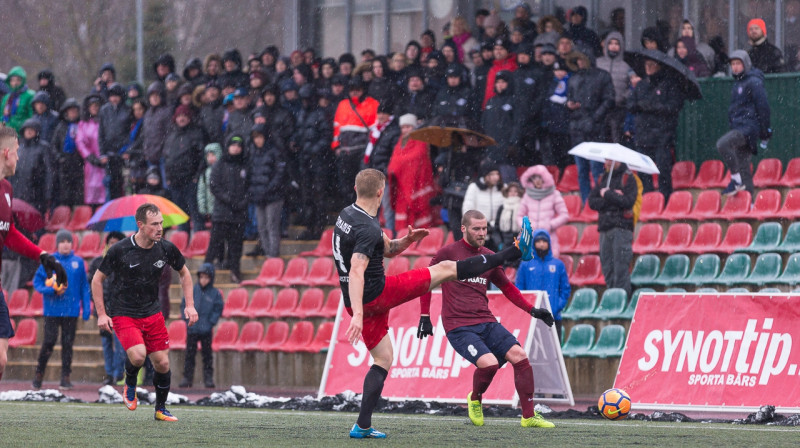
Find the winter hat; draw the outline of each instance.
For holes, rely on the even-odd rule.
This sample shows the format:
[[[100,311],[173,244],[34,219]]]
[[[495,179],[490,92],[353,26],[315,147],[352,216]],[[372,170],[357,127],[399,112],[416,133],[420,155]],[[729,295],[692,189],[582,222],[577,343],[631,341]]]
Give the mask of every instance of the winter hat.
[[[416,127],[417,125],[418,120],[416,116],[416,115],[409,113],[403,115],[399,117],[399,124],[401,127],[405,125],[410,125]]]
[[[234,94],[232,93],[230,93],[226,95],[223,100],[223,106],[226,106],[233,103]]]
[[[453,63],[448,66],[445,73],[446,77],[461,77],[463,73],[462,74],[462,69],[460,64]]]
[[[280,87],[281,93],[285,93],[285,92],[293,90],[297,91],[298,87],[294,80],[290,78],[287,78],[280,82]]]
[[[556,49],[554,45],[548,43],[543,45],[542,45],[540,54],[541,53],[542,55],[547,54],[551,54],[556,55],[558,54]]]
[[[124,99],[126,95],[126,93],[125,89],[121,84],[117,83],[112,83],[108,90],[108,96],[119,96]]]
[[[385,101],[380,102],[377,110],[377,113],[386,113],[391,115],[393,112],[393,106],[392,102],[388,100],[383,100]]]
[[[249,94],[247,89],[245,88],[240,87],[235,90],[234,93],[233,92],[235,98],[238,97],[247,97],[248,95]]]
[[[190,106],[181,104],[177,107],[176,108],[174,113],[173,116],[174,119],[181,115],[185,115],[191,119],[192,115],[192,110]]]
[[[506,37],[498,37],[494,42],[494,46],[497,47],[497,46],[501,46],[507,50],[509,50],[511,46],[511,44],[510,40]]]
[[[171,81],[178,82],[180,81],[180,77],[176,74],[174,73],[170,73],[166,76],[165,81],[165,82],[169,82]]]
[[[760,18],[754,18],[749,21],[747,25],[747,29],[748,29],[753,25],[757,25],[762,31],[765,38],[767,35],[767,30],[766,25],[764,20]]]
[[[338,61],[339,65],[343,64],[344,63],[349,63],[353,66],[357,65],[356,64],[355,56],[350,53],[345,53],[340,56]]]
[[[213,153],[218,159],[221,157],[222,153],[222,148],[220,144],[215,142],[214,142],[207,144],[204,149],[204,154]]]
[[[71,243],[73,242],[73,238],[72,234],[69,230],[63,229],[59,229],[56,235],[56,244],[59,244],[64,241],[68,241]]]

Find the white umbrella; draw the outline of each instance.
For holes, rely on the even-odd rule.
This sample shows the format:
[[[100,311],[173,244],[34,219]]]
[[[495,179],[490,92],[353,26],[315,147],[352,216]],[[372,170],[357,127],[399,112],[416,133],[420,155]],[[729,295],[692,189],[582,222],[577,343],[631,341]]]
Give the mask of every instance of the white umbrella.
[[[625,163],[631,170],[647,174],[660,174],[656,165],[650,157],[630,149],[622,145],[616,143],[584,142],[571,149],[568,153],[572,155],[584,158],[592,161],[603,162],[610,160],[617,162]],[[609,173],[608,182],[610,184],[611,176]]]

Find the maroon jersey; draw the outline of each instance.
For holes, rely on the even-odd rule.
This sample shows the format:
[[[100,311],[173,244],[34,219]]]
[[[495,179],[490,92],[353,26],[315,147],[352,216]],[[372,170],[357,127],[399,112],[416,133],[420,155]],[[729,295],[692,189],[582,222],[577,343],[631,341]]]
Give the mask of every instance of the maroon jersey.
[[[13,214],[11,205],[13,200],[13,190],[10,182],[5,178],[0,181],[0,248],[7,247],[22,255],[32,259],[38,259],[42,250],[32,243],[15,228],[13,221]]]

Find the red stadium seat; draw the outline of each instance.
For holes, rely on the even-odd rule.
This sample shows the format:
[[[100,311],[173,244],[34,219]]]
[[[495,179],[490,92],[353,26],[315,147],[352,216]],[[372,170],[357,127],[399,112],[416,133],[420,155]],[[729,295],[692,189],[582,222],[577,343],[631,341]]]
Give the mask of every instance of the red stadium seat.
[[[571,225],[563,225],[555,230],[558,242],[560,253],[573,253],[578,240],[578,232],[576,227]]]
[[[38,324],[36,320],[32,318],[21,319],[16,328],[16,335],[8,340],[8,347],[14,347],[29,346],[36,345],[38,329]]]
[[[599,253],[599,234],[597,229],[597,225],[589,225],[584,228],[581,238],[575,247],[573,252],[580,254]]]
[[[228,318],[233,317],[248,317],[246,310],[248,303],[248,293],[246,289],[242,288],[237,288],[230,291],[225,302],[223,310],[222,317]]]
[[[558,184],[560,177],[560,171],[557,165],[547,165],[546,168],[553,178],[554,185],[558,185]]]
[[[560,180],[557,185],[557,190],[561,192],[574,192],[579,190],[577,165],[568,165],[564,170]]]
[[[225,321],[220,324],[212,340],[212,351],[229,350],[236,350],[236,343],[239,332],[239,325],[234,321]]]
[[[53,211],[48,222],[44,228],[49,232],[56,232],[56,231],[66,227],[70,220],[72,212],[69,206],[62,205],[56,207]]]
[[[78,249],[75,254],[79,257],[84,258],[94,258],[102,254],[103,246],[101,237],[98,232],[86,232],[83,236],[79,245]]]
[[[800,187],[800,158],[792,158],[788,163],[785,171],[779,182],[780,186],[791,187]]]
[[[671,194],[668,202],[661,216],[661,219],[671,221],[684,218],[692,211],[693,199],[691,192],[687,191],[676,191]]]
[[[272,288],[259,288],[254,291],[251,299],[246,309],[247,317],[252,318],[268,317],[274,301],[274,294]]]
[[[583,206],[580,215],[574,220],[580,222],[593,223],[597,223],[599,215],[598,212],[589,207],[588,202]]]
[[[210,231],[202,230],[194,231],[184,254],[185,257],[194,257],[205,256],[209,245],[210,237]]]
[[[432,227],[428,229],[429,231],[429,235],[405,251],[404,252],[405,255],[435,255],[437,251],[441,248],[444,240],[444,231],[439,227]]]
[[[283,288],[278,293],[276,301],[271,310],[268,311],[269,317],[277,318],[280,317],[290,317],[298,304],[299,294],[298,290],[291,288]]]
[[[786,199],[782,207],[776,213],[776,217],[788,219],[796,219],[800,218],[800,189],[792,189],[787,194]]]
[[[686,250],[687,253],[698,254],[709,253],[713,253],[721,243],[722,239],[722,232],[721,227],[718,223],[708,222],[704,222],[698,228],[694,240]]]
[[[333,255],[332,248],[332,241],[333,229],[326,229],[323,233],[315,249],[309,251],[301,252],[298,256],[308,257],[306,256],[319,257],[329,257]]]
[[[275,257],[277,258],[269,258],[264,261],[260,272],[256,279],[242,281],[241,286],[257,286],[261,287],[270,286],[275,286],[280,285],[280,279],[284,270],[284,263],[283,259]]]
[[[429,267],[432,257],[430,256],[420,256],[418,257],[417,257],[411,269],[421,269]]]
[[[663,195],[657,191],[645,193],[642,197],[642,204],[639,217],[639,221],[645,222],[647,221],[661,219],[661,214],[664,209],[664,205],[665,201]]]
[[[760,220],[771,219],[777,218],[778,211],[781,206],[781,195],[779,191],[774,189],[762,189],[757,194],[753,205],[747,217]]]
[[[707,160],[701,164],[697,177],[691,187],[698,189],[719,188],[726,187],[730,179],[725,176],[725,167],[722,161],[718,160]]]
[[[504,269],[504,273],[506,277],[511,283],[515,283],[518,270],[515,268],[511,266],[506,266]]]
[[[55,233],[46,233],[41,236],[39,240],[38,245],[43,251],[50,253],[54,253],[56,250],[56,237]]]
[[[187,326],[185,322],[179,318],[175,320],[171,321],[168,327],[168,332],[170,345],[169,350],[186,350],[187,334]]]
[[[580,196],[576,195],[565,195],[563,198],[565,202],[568,212],[570,222],[578,221],[579,216],[581,211],[582,203]]]
[[[306,350],[312,341],[314,334],[314,326],[312,322],[308,321],[298,321],[293,327],[287,342],[278,350],[288,352],[297,352]]]
[[[322,322],[319,326],[312,342],[308,345],[304,351],[315,353],[328,349],[331,341],[334,326],[334,322]]]
[[[322,307],[324,300],[324,292],[318,288],[309,288],[304,291],[302,295],[299,303],[296,308],[292,311],[291,316],[292,317],[306,318],[315,315]]]
[[[264,334],[264,327],[262,323],[257,321],[250,321],[245,323],[239,336],[235,344],[235,349],[240,352],[257,350]]]
[[[266,352],[279,350],[282,345],[287,341],[289,334],[289,326],[287,322],[283,321],[274,321],[267,327],[265,335],[261,342],[258,346],[258,350],[264,351]]]
[[[564,263],[565,267],[565,269],[569,277],[573,276],[574,270],[574,266],[573,259],[571,256],[561,254],[558,258]]]
[[[305,284],[309,286],[334,286],[338,285],[338,274],[335,279],[336,283],[331,284],[331,274],[335,269],[333,259],[329,257],[320,257],[313,260],[307,276]]]
[[[87,205],[81,205],[76,207],[72,216],[66,226],[66,229],[74,232],[77,231],[84,230],[92,216],[93,212],[91,207]]]
[[[408,258],[403,256],[397,256],[391,259],[385,271],[385,275],[388,276],[398,275],[399,274],[408,271],[410,268],[410,262]]]
[[[749,217],[750,210],[752,203],[751,195],[749,191],[743,190],[732,196],[728,197],[719,214],[719,217],[731,221]]]
[[[576,286],[604,285],[605,281],[602,272],[599,256],[595,255],[584,255],[579,261],[574,273],[570,278],[570,283]]]
[[[692,229],[690,225],[685,223],[673,223],[668,230],[664,241],[655,252],[660,253],[673,254],[686,252],[687,248],[691,243],[693,235]]]
[[[721,196],[719,192],[715,190],[708,190],[700,192],[698,196],[697,201],[692,211],[686,217],[686,219],[701,221],[718,218],[721,204]]]
[[[331,290],[328,294],[327,298],[324,305],[311,316],[318,317],[332,318],[336,316],[338,309],[341,296],[341,292],[340,288],[336,288]]]
[[[188,245],[189,236],[187,232],[179,230],[175,230],[170,234],[169,241],[173,243],[182,253],[185,253]]]
[[[454,234],[453,232],[449,232],[443,244],[443,246],[446,246],[450,244],[454,243],[455,239],[454,238]]]
[[[692,161],[678,161],[673,166],[671,173],[672,182],[674,190],[679,190],[691,188],[696,175],[696,164]]]
[[[737,249],[749,246],[752,241],[752,227],[747,222],[734,222],[728,226],[724,239],[720,245],[712,252],[719,253],[725,253],[729,254]]]
[[[24,316],[28,305],[29,298],[29,294],[27,289],[17,289],[11,294],[10,299],[7,300],[7,304],[9,316]],[[4,296],[8,298],[8,295]]]
[[[632,249],[635,254],[642,254],[655,252],[661,244],[663,237],[663,230],[661,225],[656,223],[649,223],[641,226],[638,234],[632,246]]]
[[[43,296],[39,291],[34,290],[31,295],[30,300],[25,310],[23,315],[27,317],[36,317],[43,316]]]
[[[755,172],[753,176],[753,183],[756,188],[775,187],[781,186],[781,177],[783,168],[781,160],[776,158],[769,158],[767,159],[762,159],[758,164]]]
[[[306,278],[308,271],[308,261],[302,257],[297,257],[290,260],[283,275],[280,280],[280,286],[284,286],[301,285],[305,284]]]

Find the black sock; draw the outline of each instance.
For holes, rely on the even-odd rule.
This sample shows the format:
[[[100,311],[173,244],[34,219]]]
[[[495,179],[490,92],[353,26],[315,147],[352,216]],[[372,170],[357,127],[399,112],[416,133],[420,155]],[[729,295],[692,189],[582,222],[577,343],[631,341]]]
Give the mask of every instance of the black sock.
[[[366,375],[364,381],[362,402],[357,424],[361,429],[367,429],[371,427],[371,418],[373,411],[377,404],[381,394],[388,371],[377,365],[373,364]]]
[[[521,257],[521,251],[514,245],[510,245],[496,254],[482,255],[472,257],[462,260],[456,262],[457,272],[457,279],[464,280],[478,276],[498,266],[502,266],[507,261],[515,260]]]
[[[141,367],[134,366],[130,361],[130,360],[126,358],[125,365],[125,384],[129,387],[135,388],[137,383],[138,373]]]
[[[165,406],[169,392],[171,383],[171,371],[164,373],[154,372],[153,381],[156,393],[156,398],[155,409],[157,410],[165,408]]]

